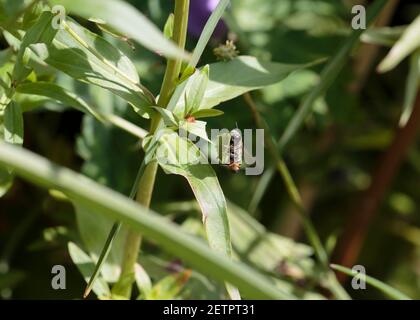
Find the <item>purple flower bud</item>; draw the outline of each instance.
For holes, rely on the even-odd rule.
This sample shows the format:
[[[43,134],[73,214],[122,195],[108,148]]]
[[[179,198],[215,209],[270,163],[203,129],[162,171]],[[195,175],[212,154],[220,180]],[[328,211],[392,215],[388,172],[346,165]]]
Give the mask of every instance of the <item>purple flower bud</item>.
[[[199,37],[208,19],[217,6],[220,0],[190,0],[190,5],[189,22],[188,29],[189,33],[195,37]],[[226,34],[227,30],[226,24],[222,21],[219,22],[212,37],[221,38]]]

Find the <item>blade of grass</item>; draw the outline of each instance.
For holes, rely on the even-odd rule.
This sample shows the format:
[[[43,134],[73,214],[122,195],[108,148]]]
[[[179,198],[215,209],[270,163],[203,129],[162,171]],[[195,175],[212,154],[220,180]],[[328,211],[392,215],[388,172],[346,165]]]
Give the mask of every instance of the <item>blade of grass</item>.
[[[381,281],[367,275],[361,275],[360,273],[356,273],[352,270],[348,268],[336,264],[332,264],[329,266],[333,269],[348,275],[359,279],[364,278],[368,284],[379,290],[385,294],[389,297],[396,300],[410,300],[412,299],[398,290],[386,284]]]
[[[112,227],[108,235],[107,239],[101,252],[93,273],[92,274],[83,295],[84,299],[87,297],[92,289],[96,279],[100,273],[102,267],[108,256],[114,240],[118,233],[121,227],[121,222],[117,221]],[[144,172],[145,167],[145,163],[143,162],[139,169],[135,180],[129,196],[130,199],[134,199],[137,193],[137,187],[139,184],[140,179]]]
[[[249,299],[293,299],[294,297],[276,288],[268,279],[249,267],[241,263],[235,262],[224,256],[215,252],[196,238],[183,232],[180,228],[151,210],[132,201],[118,193],[98,184],[87,178],[68,169],[58,166],[43,158],[31,152],[0,141],[0,166],[14,169],[16,174],[40,186],[59,190],[78,203],[87,207],[97,214],[102,214],[126,224],[150,239],[155,241],[169,253],[183,259],[193,267],[212,277],[221,281],[228,281],[240,289]]]

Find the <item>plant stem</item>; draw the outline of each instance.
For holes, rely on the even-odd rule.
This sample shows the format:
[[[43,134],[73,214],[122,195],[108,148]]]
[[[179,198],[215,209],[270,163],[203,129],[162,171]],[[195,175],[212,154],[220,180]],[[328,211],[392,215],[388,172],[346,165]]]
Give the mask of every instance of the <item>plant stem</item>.
[[[189,4],[190,0],[176,0],[175,2],[174,25],[173,40],[180,48],[184,49],[185,47],[188,22]],[[174,90],[181,71],[182,63],[181,59],[169,59],[168,62],[164,78],[158,103],[160,107],[166,107]]]
[[[132,287],[134,280],[134,269],[141,243],[141,235],[133,230],[129,229],[126,238],[120,277],[113,289],[113,294],[124,297],[129,299],[131,295]],[[182,60],[178,59],[172,59],[168,61],[158,103],[159,107],[166,107],[176,86],[176,82],[181,72]],[[189,7],[189,0],[175,0],[174,32],[173,36],[173,40],[181,49],[185,48],[188,21]],[[139,182],[136,201],[145,207],[150,207],[155,181],[158,166],[157,162],[153,161],[146,166],[145,171]],[[157,112],[151,120],[150,134],[154,134],[159,126],[160,120],[160,116]]]

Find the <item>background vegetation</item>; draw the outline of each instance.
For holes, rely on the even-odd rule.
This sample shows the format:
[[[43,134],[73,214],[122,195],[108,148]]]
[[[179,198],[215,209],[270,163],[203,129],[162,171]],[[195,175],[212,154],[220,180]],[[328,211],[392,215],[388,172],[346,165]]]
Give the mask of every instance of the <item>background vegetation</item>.
[[[361,44],[350,27],[352,5],[363,1],[307,0],[233,0],[200,59],[199,66],[218,62],[212,50],[232,38],[241,55],[252,55],[263,61],[300,64],[322,60],[311,67],[295,71],[283,81],[225,102],[216,108],[225,112],[222,116],[208,119],[207,128],[265,128],[270,138],[266,141],[265,174],[254,177],[232,173],[220,166],[213,166],[226,199],[234,257],[270,279],[277,287],[282,298],[343,298],[340,286],[326,270],[329,261],[350,267],[356,264],[364,265],[368,274],[388,284],[414,299],[420,298],[420,153],[416,131],[420,123],[420,98],[416,97],[420,64],[418,49],[420,7],[416,1],[388,1],[376,15],[376,27],[363,35]],[[4,299],[66,299],[81,298],[86,283],[80,272],[90,275],[116,214],[110,209],[107,217],[86,212],[86,201],[80,208],[54,187],[42,189],[16,176],[12,188],[5,190],[0,200],[0,297]],[[80,172],[99,183],[128,196],[144,153],[138,138],[114,126],[104,124],[64,103],[19,92],[18,102],[24,112],[24,147],[64,167]],[[205,260],[174,245],[169,249],[171,232],[182,242],[177,230],[162,228],[162,238],[149,237],[145,230],[137,267],[133,297],[152,299],[217,299],[228,298],[220,277],[195,267]],[[205,238],[200,208],[187,181],[180,176],[166,174],[159,168],[150,208],[179,225],[184,233]],[[35,70],[25,82],[49,81],[70,90],[104,112],[116,115],[148,130],[148,120],[139,117],[126,102],[108,91],[76,81],[62,72]],[[111,33],[97,23],[73,16],[84,27],[101,35],[130,58],[140,76],[142,85],[156,96],[160,91],[166,63],[164,58],[136,42]],[[118,279],[126,229],[115,240],[112,251],[94,290],[97,295],[107,295],[107,283],[114,283]],[[152,0],[128,1],[162,30],[174,6],[174,1]],[[206,7],[213,1],[191,0],[190,22],[186,50],[192,53],[210,12]],[[15,47],[11,61],[7,51],[13,46],[10,36],[4,31],[0,37],[0,76],[5,83],[15,64],[23,64]],[[367,290],[352,291],[349,281],[342,277],[343,285],[351,297],[361,299],[406,298],[368,285]],[[0,6],[0,30],[7,31],[9,18],[20,13],[26,1],[1,1]],[[51,285],[51,267],[58,264],[66,266],[67,290],[52,290]],[[37,175],[44,168],[28,155],[27,164],[16,161],[16,170],[24,171],[33,164]],[[409,51],[400,59],[384,59],[396,43]],[[292,183],[284,185],[287,170],[287,166],[301,196],[293,197]],[[125,221],[135,221],[129,213],[136,208],[127,206]],[[73,196],[85,192],[82,179],[79,189],[71,190]],[[302,214],[309,215],[315,228],[302,218]],[[273,143],[281,138],[280,151]],[[29,27],[33,23],[28,13],[26,21]],[[317,249],[315,232],[321,240]],[[329,62],[332,70],[324,72]]]

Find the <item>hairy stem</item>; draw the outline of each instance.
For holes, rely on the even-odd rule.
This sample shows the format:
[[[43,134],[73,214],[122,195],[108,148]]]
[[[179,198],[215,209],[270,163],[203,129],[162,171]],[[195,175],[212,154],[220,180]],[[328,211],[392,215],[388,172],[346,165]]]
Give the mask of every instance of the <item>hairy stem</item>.
[[[141,235],[133,230],[129,229],[126,238],[120,277],[113,289],[113,294],[127,298],[131,298],[132,285],[134,281],[134,270],[141,243]],[[173,40],[181,49],[185,48],[186,37],[188,22],[189,4],[189,0],[176,0],[175,3],[174,29]],[[181,71],[182,61],[179,59],[172,59],[168,61],[158,103],[159,106],[166,107],[176,86],[176,82]],[[155,181],[158,166],[156,162],[151,162],[146,166],[145,171],[139,182],[136,201],[145,207],[149,207],[151,202]],[[156,113],[151,122],[150,134],[154,134],[160,123],[160,116]]]

